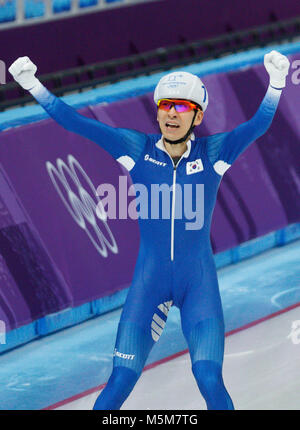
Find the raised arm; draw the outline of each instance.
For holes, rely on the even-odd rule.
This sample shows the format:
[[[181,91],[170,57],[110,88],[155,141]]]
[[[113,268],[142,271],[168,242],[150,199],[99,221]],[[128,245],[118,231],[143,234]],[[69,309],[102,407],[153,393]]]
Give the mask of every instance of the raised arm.
[[[28,57],[20,57],[10,66],[9,71],[17,82],[25,89],[28,90],[53,119],[63,127],[68,130],[78,134],[96,143],[111,154],[117,160],[123,157],[130,157],[135,163],[141,154],[146,143],[147,135],[133,130],[112,127],[102,123],[97,120],[88,118],[80,114],[72,107],[67,104],[47,90],[35,76],[37,68]]]
[[[264,64],[266,69],[269,74],[270,80],[268,88],[263,100],[254,116],[248,121],[240,125],[231,131],[210,136],[207,140],[207,152],[216,172],[222,176],[226,171],[244,150],[253,142],[261,136],[267,131],[271,124],[277,108],[282,91],[286,84],[286,77],[288,73],[289,65],[289,59],[276,51],[272,51],[264,56]]]

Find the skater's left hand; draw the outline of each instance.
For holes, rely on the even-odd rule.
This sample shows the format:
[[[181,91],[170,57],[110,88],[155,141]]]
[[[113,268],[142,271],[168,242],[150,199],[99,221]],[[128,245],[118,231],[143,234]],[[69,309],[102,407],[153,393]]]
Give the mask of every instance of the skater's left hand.
[[[278,52],[274,50],[264,56],[264,65],[270,77],[270,84],[272,87],[280,89],[286,87],[286,78],[288,74],[290,63],[287,57]]]

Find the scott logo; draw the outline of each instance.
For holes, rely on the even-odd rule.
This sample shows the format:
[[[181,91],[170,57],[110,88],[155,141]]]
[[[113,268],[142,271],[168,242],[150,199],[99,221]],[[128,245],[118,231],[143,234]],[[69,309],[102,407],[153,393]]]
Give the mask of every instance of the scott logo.
[[[114,352],[113,356],[115,356],[125,359],[129,360],[133,360],[135,356],[135,355],[130,354],[126,354],[119,352],[115,349]]]
[[[149,154],[147,154],[144,156],[144,160],[160,166],[164,167],[168,164],[165,162],[161,162],[150,157]]]
[[[97,194],[95,187],[86,173],[79,163],[72,155],[68,155],[68,166],[63,160],[59,159],[56,160],[57,168],[50,162],[46,162],[46,167],[51,180],[57,192],[66,208],[78,226],[84,230],[99,253],[104,257],[108,256],[108,249],[115,254],[118,253],[118,247],[114,237],[107,223],[107,216],[105,212],[101,201]]]

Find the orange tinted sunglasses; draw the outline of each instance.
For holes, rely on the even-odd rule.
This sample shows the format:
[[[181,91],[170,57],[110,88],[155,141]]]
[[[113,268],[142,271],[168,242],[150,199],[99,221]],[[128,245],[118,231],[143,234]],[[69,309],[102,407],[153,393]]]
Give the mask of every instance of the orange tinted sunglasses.
[[[178,99],[179,100],[173,99],[160,99],[157,104],[159,109],[161,109],[165,111],[169,111],[174,106],[175,110],[180,113],[184,112],[188,112],[197,109],[199,109],[199,106],[197,104],[190,102],[186,100],[182,100]]]

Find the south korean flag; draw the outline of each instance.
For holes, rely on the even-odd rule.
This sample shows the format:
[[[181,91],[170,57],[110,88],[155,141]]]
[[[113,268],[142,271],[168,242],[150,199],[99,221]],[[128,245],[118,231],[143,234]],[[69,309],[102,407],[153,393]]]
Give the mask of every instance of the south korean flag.
[[[187,162],[186,167],[186,171],[187,175],[193,174],[204,170],[201,158],[191,162]]]

